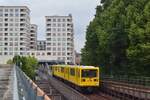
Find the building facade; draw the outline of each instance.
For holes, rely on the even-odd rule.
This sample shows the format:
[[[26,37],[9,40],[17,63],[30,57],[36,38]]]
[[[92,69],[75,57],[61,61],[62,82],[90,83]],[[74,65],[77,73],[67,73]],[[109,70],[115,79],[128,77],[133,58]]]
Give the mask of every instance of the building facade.
[[[42,41],[38,41],[37,38],[37,25],[33,24],[30,23],[30,11],[28,7],[24,6],[0,6],[0,63],[6,63],[8,59],[12,59],[15,55],[26,56],[33,56],[40,60],[52,60],[64,62],[67,64],[73,64],[75,63],[74,50],[74,34],[72,17],[71,15],[65,16],[46,16],[46,40]]]
[[[31,43],[27,42],[31,39],[29,38],[30,26],[30,19],[29,14],[30,16],[30,10],[25,6],[0,6],[0,52],[1,50],[0,55],[6,55],[4,56],[10,55],[8,56],[21,55],[26,55],[26,51],[30,50],[29,49],[29,44]]]
[[[37,50],[37,25],[33,24],[30,24],[30,38],[29,36],[30,40],[30,50]]]
[[[67,16],[48,16],[44,17],[46,18],[46,50],[48,55],[54,57],[55,57],[59,60],[61,60],[65,62],[67,64],[74,64],[74,36],[73,23],[71,14]]]

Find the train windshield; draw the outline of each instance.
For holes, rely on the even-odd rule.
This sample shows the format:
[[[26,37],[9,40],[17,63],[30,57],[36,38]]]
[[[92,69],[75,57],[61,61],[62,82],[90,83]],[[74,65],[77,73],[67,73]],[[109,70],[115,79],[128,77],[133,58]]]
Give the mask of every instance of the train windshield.
[[[93,70],[85,69],[83,70],[82,71],[82,77],[96,77],[97,75],[97,70]]]

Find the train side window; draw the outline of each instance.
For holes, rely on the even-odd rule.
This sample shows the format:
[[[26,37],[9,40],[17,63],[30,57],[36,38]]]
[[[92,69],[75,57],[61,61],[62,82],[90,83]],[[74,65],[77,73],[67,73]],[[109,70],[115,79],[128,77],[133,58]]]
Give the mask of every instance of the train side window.
[[[53,68],[56,70],[54,71],[57,71],[57,67]]]
[[[74,76],[75,75],[75,71],[72,67],[70,70],[70,75]]]
[[[61,72],[63,73],[64,72],[64,68],[61,68]]]

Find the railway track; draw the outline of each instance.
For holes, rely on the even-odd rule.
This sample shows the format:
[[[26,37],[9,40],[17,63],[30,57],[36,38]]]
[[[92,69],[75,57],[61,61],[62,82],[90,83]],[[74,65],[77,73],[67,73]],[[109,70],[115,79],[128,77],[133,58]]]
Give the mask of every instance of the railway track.
[[[115,97],[110,96],[99,91],[99,92],[92,94],[87,95],[83,94],[88,98],[90,99],[88,100],[118,100],[113,98]]]
[[[46,88],[51,91],[49,87],[49,84],[51,84],[52,88],[54,88],[60,92],[66,99],[64,100],[118,100],[113,98],[115,97],[113,97],[108,95],[101,92],[100,91],[94,94],[90,94],[86,95],[88,94],[83,94],[70,87],[63,83],[61,81],[54,78],[50,76],[47,76],[43,71],[39,73],[40,77],[42,80],[40,82],[36,82],[39,86],[40,88],[44,90],[45,88]],[[45,93],[50,97],[54,97],[52,96],[54,95],[49,95],[50,94],[50,92],[46,90],[45,91]],[[51,100],[63,100],[62,98],[56,99],[51,98],[53,99]],[[43,83],[46,83],[44,86]]]
[[[55,79],[54,79],[51,77],[49,81],[50,81],[50,83],[52,82],[55,87],[58,88],[58,91],[61,91],[62,94],[66,96],[64,97],[70,97],[66,100],[150,100],[150,89],[149,87],[145,87],[137,85],[131,84],[120,82],[113,81],[109,80],[110,81],[106,80],[105,79],[102,83],[102,87],[99,90],[99,91],[93,94],[87,94],[89,95],[80,93],[79,92],[70,87],[69,87],[63,83]],[[43,75],[46,76],[47,78],[51,76],[49,76]],[[43,74],[45,74],[44,72],[43,70]]]

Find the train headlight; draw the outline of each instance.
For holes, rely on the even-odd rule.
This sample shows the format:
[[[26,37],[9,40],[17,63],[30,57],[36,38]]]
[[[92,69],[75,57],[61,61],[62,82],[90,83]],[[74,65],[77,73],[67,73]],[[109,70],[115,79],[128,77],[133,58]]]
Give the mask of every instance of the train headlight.
[[[97,80],[99,79],[94,79],[95,82],[99,81]]]

